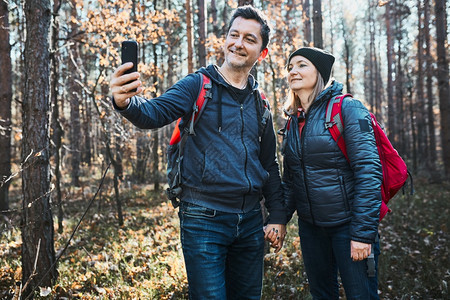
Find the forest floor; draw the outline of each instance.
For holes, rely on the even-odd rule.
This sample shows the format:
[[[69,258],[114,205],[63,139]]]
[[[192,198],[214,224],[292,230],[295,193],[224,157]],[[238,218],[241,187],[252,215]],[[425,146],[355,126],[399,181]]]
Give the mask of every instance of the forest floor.
[[[124,226],[118,226],[111,182],[106,182],[102,193],[96,200],[77,231],[66,252],[62,255],[58,265],[59,277],[53,288],[38,290],[36,299],[187,299],[187,283],[179,240],[179,225],[177,213],[163,193],[156,193],[147,186],[139,185],[129,185],[121,190],[124,214]],[[382,253],[379,264],[379,292],[381,299],[449,299],[450,270],[449,235],[450,185],[417,183],[414,196],[398,194],[391,202],[392,213],[383,220],[380,228]],[[263,291],[263,299],[311,299],[308,293],[308,285],[302,261],[296,222],[294,218],[288,225],[288,233],[283,250],[279,254],[267,253],[265,257],[265,269]],[[17,282],[21,280],[21,247],[19,187],[13,187],[10,220],[9,225],[1,220],[0,251],[0,299],[12,299]],[[57,252],[64,247],[77,223],[96,191],[94,188],[71,188],[64,200],[65,217],[62,233],[58,233],[57,222],[55,217],[55,248]],[[56,215],[56,206],[52,212]]]

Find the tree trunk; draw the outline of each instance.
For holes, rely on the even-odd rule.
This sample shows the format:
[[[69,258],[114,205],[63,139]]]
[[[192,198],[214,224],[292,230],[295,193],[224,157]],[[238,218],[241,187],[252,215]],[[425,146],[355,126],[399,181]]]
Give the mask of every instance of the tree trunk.
[[[213,33],[216,34],[219,32],[218,22],[217,17],[217,11],[216,2],[215,0],[211,0],[210,9],[210,11],[212,19]]]
[[[408,90],[409,97],[411,100],[409,104],[409,117],[411,121],[410,123],[411,125],[412,145],[412,153],[413,171],[418,169],[417,168],[417,137],[415,125],[417,123],[414,121],[415,113],[414,106],[414,102],[412,101],[413,97],[413,92],[412,85],[413,84],[409,85]]]
[[[155,130],[152,134],[153,139],[152,142],[152,177],[154,185],[154,190],[159,192],[160,188],[159,159],[159,131]]]
[[[81,90],[77,82],[79,79],[79,54],[77,41],[75,41],[72,46],[69,47],[69,53],[70,57],[68,70],[69,69],[70,78],[68,86],[70,106],[70,143],[71,171],[72,185],[78,187],[80,186],[80,180],[81,148],[81,140],[82,142],[81,133],[80,110],[80,102],[82,98]],[[74,36],[78,31],[78,25],[71,21],[71,36]],[[74,4],[71,11],[71,17],[77,19],[77,11]]]
[[[142,130],[135,130],[136,140],[136,158],[135,165],[133,168],[133,178],[139,183],[144,183],[149,180],[147,174],[148,159],[150,155],[149,147],[149,143],[148,131]],[[140,54],[139,52],[140,61],[145,65],[147,64],[147,54],[146,47],[145,43],[139,47]],[[141,11],[141,18],[145,18],[148,13],[145,5]],[[168,26],[166,22],[163,26]],[[153,72],[157,72],[154,68]],[[154,3],[154,7],[157,5]]]
[[[254,1],[252,0],[239,0],[238,2],[238,6],[251,5],[253,6],[254,5]]]
[[[96,141],[95,136],[95,131],[92,130],[92,126],[91,122],[92,116],[92,112],[90,103],[86,96],[84,100],[83,119],[83,124],[82,122],[84,141],[83,146],[82,157],[82,161],[90,166],[92,159],[92,140]]]
[[[365,83],[367,87],[368,91],[366,94],[366,98],[368,99],[370,110],[375,113],[378,119],[380,114],[375,108],[375,98],[374,87],[376,78],[375,75],[375,68],[374,61],[375,49],[374,45],[375,43],[374,22],[374,18],[373,14],[374,10],[370,0],[369,0],[368,7],[368,21],[367,23],[369,39],[369,50],[367,56],[367,62],[366,66],[368,69],[367,75],[365,71]]]
[[[387,95],[388,117],[388,135],[391,141],[394,141],[395,132],[396,132],[394,124],[395,120],[395,114],[393,84],[393,80],[392,76],[393,68],[392,69],[393,63],[393,43],[392,38],[391,15],[391,3],[385,4],[385,14],[386,29],[387,49],[387,69],[388,73],[387,80]]]
[[[199,67],[206,67],[206,15],[205,10],[206,12],[205,1],[203,0],[198,0],[198,22],[199,26],[198,31],[199,35],[198,52],[199,63]]]
[[[57,214],[58,218],[58,232],[63,233],[63,217],[64,215],[62,205],[61,178],[60,166],[61,164],[60,153],[62,142],[63,131],[60,123],[59,116],[58,86],[59,70],[59,66],[57,56],[59,23],[58,14],[62,2],[55,0],[53,6],[53,13],[54,19],[51,36],[52,49],[51,58],[51,88],[50,92],[51,98],[51,102],[53,106],[51,123],[52,129],[52,136],[53,148],[52,155],[54,155],[55,172],[55,186],[57,199],[56,200],[58,212]]]
[[[437,55],[437,75],[439,95],[441,134],[443,159],[446,177],[450,177],[450,117],[449,119],[450,111],[449,77],[449,65],[447,59],[446,41],[447,33],[447,27],[446,0],[435,0],[435,19],[436,33]]]
[[[193,73],[193,57],[192,36],[192,22],[191,7],[190,0],[186,0],[185,4],[186,14],[186,25],[187,35],[188,65],[188,73]]]
[[[303,0],[302,3],[302,10],[303,28],[304,42],[304,46],[310,46],[312,41],[311,34],[311,27],[310,6],[310,1],[308,0]]]
[[[156,130],[152,132],[153,143],[152,150],[153,157],[152,158],[152,169],[154,188],[155,191],[159,191],[159,157],[158,153],[159,145],[159,140],[158,131]],[[157,97],[158,95],[157,90],[156,90],[158,87],[157,83],[158,79],[157,74],[153,74],[153,82],[155,90],[153,97]],[[158,55],[156,49],[156,45],[153,44],[153,52],[154,66],[158,66]]]
[[[119,136],[117,141],[116,139],[115,148],[115,152],[116,156],[115,158],[114,177],[113,181],[116,201],[116,205],[118,216],[118,222],[119,226],[123,226],[124,223],[122,206],[122,202],[120,198],[120,194],[119,185],[123,178],[122,156],[123,150],[121,146],[120,145],[120,140],[119,142],[120,137]],[[111,154],[111,158],[113,156],[112,152]]]
[[[23,92],[24,97],[22,106],[23,110],[23,125],[22,160],[24,167],[22,174],[23,207],[22,224],[22,280],[24,285],[28,284],[24,290],[23,294],[25,298],[38,286],[51,287],[57,277],[57,270],[55,265],[54,232],[50,200],[49,128],[49,43],[48,38],[51,15],[50,0],[37,1],[33,0],[25,0],[26,31],[25,56],[25,88]],[[36,269],[33,268],[37,259]]]
[[[313,0],[313,17],[314,43],[314,47],[320,48],[323,49],[322,24],[323,20],[322,19],[322,15],[321,0]]]
[[[424,5],[424,32],[426,56],[425,55],[426,69],[426,74],[427,78],[426,83],[427,96],[428,120],[429,154],[427,158],[428,165],[431,175],[436,174],[436,163],[437,157],[436,142],[435,131],[433,105],[433,89],[432,85],[433,75],[433,60],[430,49],[431,49],[430,36],[430,0],[425,0]]]
[[[352,54],[353,56],[351,42],[352,37],[347,27],[349,27],[343,17],[341,20],[341,24],[344,43],[344,51],[343,56],[345,65],[346,85],[346,89],[347,93],[352,93],[351,83],[352,69]]]
[[[138,183],[145,183],[149,177],[146,176],[147,170],[147,166],[150,154],[149,145],[150,141],[147,135],[147,132],[143,131],[137,131],[136,134],[137,135],[136,140],[136,166],[133,168],[134,176]]]
[[[330,52],[333,53],[334,53],[334,27],[335,27],[333,22],[334,18],[333,17],[329,17],[329,21],[330,27],[329,31],[330,35],[329,41],[330,43]],[[331,0],[329,0],[328,6],[329,6],[328,8],[330,12],[330,16],[334,10],[333,7],[333,1]]]
[[[385,89],[383,83],[381,72],[381,68],[380,63],[377,62],[380,61],[380,60],[377,53],[381,53],[381,51],[380,42],[378,45],[378,50],[374,55],[375,77],[376,82],[375,87],[375,105],[376,109],[379,113],[379,122],[384,122],[382,121],[386,118],[385,117],[382,112],[382,109],[383,101],[385,98]]]
[[[0,89],[0,172],[0,211],[5,213],[9,208],[9,196],[8,198],[9,182],[7,179],[11,174],[11,115],[12,93],[12,77],[11,54],[11,47],[9,43],[9,25],[8,6],[7,2],[3,1],[0,4]]]
[[[417,96],[415,108],[415,117],[417,125],[417,146],[419,155],[418,159],[422,164],[426,158],[423,156],[426,147],[425,132],[425,120],[424,115],[425,108],[424,85],[423,86],[424,79],[423,64],[424,66],[423,51],[423,9],[422,0],[418,0],[418,35],[417,39],[418,43],[417,64],[417,69],[416,86]],[[417,166],[417,161],[413,163]]]
[[[349,42],[347,39],[344,39],[344,58],[346,69],[346,83],[347,93],[352,93],[351,82],[351,58]]]
[[[403,64],[402,40],[402,36],[399,32],[397,35],[397,46],[398,44],[397,53],[397,64],[395,84],[396,89],[395,90],[396,98],[395,96],[396,104],[396,115],[395,119],[396,125],[395,127],[397,130],[395,134],[396,138],[395,146],[399,148],[399,152],[402,154],[406,153],[405,133],[404,126],[404,109],[403,111],[404,95],[403,91],[404,87],[403,68],[402,62]],[[401,22],[399,22],[397,29],[401,28]]]
[[[225,36],[228,32],[227,33],[228,27],[228,6],[226,5],[224,5],[222,13],[222,19],[224,23],[224,27],[223,25],[220,35],[217,36]],[[218,64],[219,65],[221,65],[220,61]]]
[[[406,57],[405,45],[403,44],[404,38],[403,22],[410,14],[409,7],[402,3],[399,3],[395,0],[394,3],[396,9],[395,16],[395,34],[397,41],[397,55],[396,59],[397,65],[395,72],[395,113],[396,111],[395,120],[395,129],[396,127],[394,145],[397,147],[400,154],[410,153],[407,148],[408,143],[406,133],[407,124],[406,126],[405,105],[407,99],[405,99],[405,73],[404,68]]]

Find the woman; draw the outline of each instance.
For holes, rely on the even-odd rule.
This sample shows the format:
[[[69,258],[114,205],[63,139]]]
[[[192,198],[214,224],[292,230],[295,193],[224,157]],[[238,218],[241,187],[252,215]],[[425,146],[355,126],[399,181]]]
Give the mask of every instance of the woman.
[[[311,293],[314,299],[339,299],[339,287],[337,275],[338,270],[348,299],[377,299],[377,279],[369,277],[367,273],[367,258],[371,252],[379,252],[378,235],[379,212],[381,203],[380,185],[382,178],[382,172],[378,154],[368,111],[361,102],[347,97],[342,104],[343,134],[349,159],[347,160],[328,130],[324,125],[328,100],[342,93],[342,84],[334,81],[326,88],[335,58],[329,53],[317,48],[304,47],[297,50],[289,56],[287,67],[290,92],[285,108],[290,118],[289,129],[285,131],[284,150],[284,168],[283,181],[289,220],[296,209],[298,215],[299,231],[303,257]],[[375,244],[375,251],[370,247]],[[375,253],[376,260],[379,253]]]

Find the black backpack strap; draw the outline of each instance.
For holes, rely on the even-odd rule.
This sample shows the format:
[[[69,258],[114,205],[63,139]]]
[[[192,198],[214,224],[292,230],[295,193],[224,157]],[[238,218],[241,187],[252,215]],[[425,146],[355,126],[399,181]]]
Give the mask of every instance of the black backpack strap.
[[[258,134],[259,142],[263,141],[262,140],[262,137],[264,133],[271,114],[270,111],[270,104],[265,95],[262,91],[258,90],[256,93],[257,101],[258,99],[257,103],[261,103],[262,104],[258,106],[261,108],[257,110],[261,113],[258,117],[259,126],[258,127]]]
[[[282,129],[281,127],[277,132],[278,135],[283,136],[283,140],[285,138],[289,129],[292,118],[292,116],[285,111],[285,113],[287,117],[284,125]]]
[[[284,109],[284,113],[287,117],[283,128],[280,128],[277,132],[277,134],[282,136],[282,140],[281,147],[280,149],[282,154],[284,155],[284,151],[286,146],[287,140],[287,136],[291,125],[292,119],[292,115],[290,114],[285,110]]]

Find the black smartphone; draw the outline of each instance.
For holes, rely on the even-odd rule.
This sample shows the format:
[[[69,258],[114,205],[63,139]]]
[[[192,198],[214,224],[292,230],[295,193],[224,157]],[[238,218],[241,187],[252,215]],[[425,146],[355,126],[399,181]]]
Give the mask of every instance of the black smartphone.
[[[136,41],[123,41],[122,44],[121,54],[122,64],[126,63],[127,62],[131,62],[133,63],[133,67],[125,72],[125,74],[134,73],[132,72],[137,72],[138,58],[138,45]],[[130,91],[135,93],[136,88]]]

